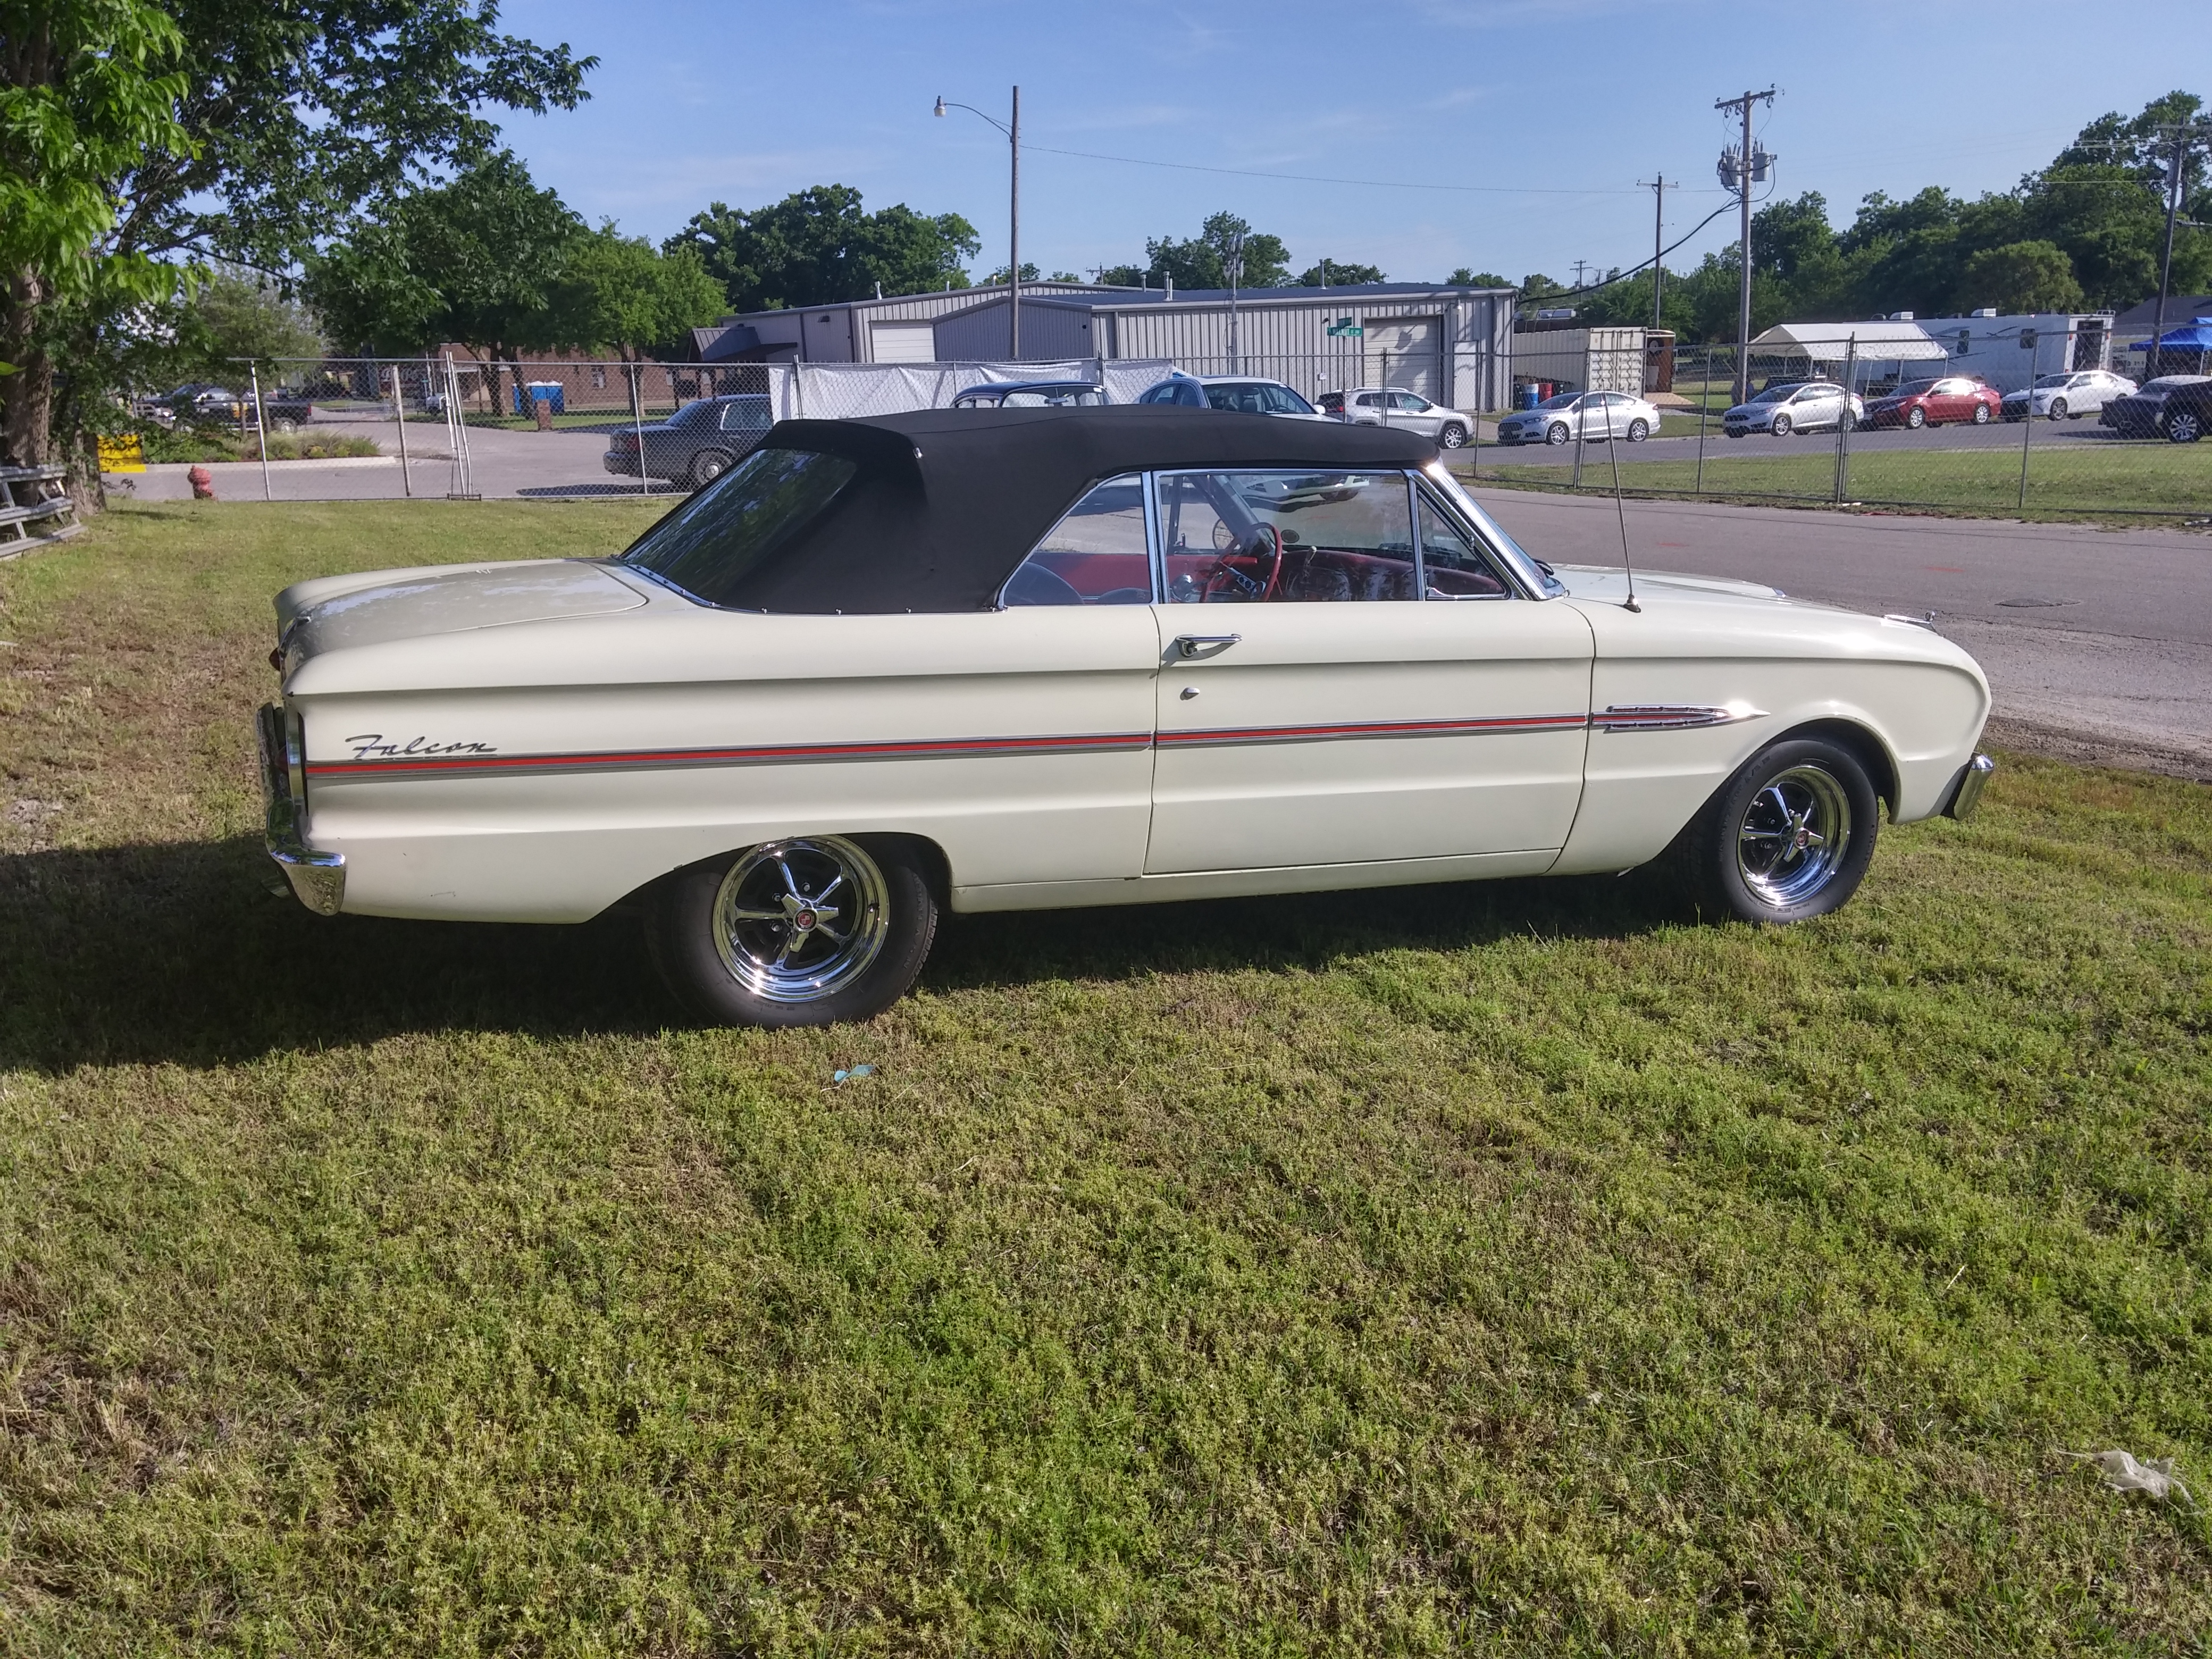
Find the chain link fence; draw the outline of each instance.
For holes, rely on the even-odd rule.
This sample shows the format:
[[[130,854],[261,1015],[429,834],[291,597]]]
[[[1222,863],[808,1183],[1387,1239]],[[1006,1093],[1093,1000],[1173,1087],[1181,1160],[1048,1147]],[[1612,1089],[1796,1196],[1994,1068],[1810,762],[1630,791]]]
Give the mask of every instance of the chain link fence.
[[[1317,353],[1239,352],[1184,360],[902,364],[489,362],[462,356],[241,365],[234,382],[138,399],[128,416],[144,445],[145,471],[108,475],[107,485],[155,500],[191,495],[190,470],[204,467],[219,499],[285,500],[672,495],[710,482],[783,417],[848,418],[950,405],[963,391],[1019,380],[1085,383],[1112,403],[1132,403],[1174,373],[1198,378],[1212,407],[1282,414],[1310,408],[1355,423],[1398,425],[1438,441],[1462,473],[1482,483],[1570,491],[1613,489],[1654,496],[1946,510],[2192,517],[2212,514],[2212,447],[2133,436],[2099,418],[2123,386],[2069,384],[2106,366],[2051,363],[2024,351],[2017,386],[2038,380],[2034,406],[1927,362],[1862,361],[1850,346],[1837,362],[1712,346],[1564,356],[1539,336],[1516,337],[1515,357],[1493,359],[1480,345],[1402,351],[1352,335]]]
[[[1668,386],[1634,395],[1592,390],[1602,376],[1568,366],[1550,380],[1522,376],[1516,408],[1485,427],[1486,444],[1461,469],[1489,483],[1574,491],[1623,491],[1654,496],[1966,512],[2197,518],[2212,514],[2212,447],[2171,441],[2130,402],[2124,362],[2051,362],[2030,336],[2017,373],[1985,378],[1947,373],[1944,360],[1864,361],[1848,340],[1836,360],[1815,361],[1802,353],[1741,352],[1732,347],[1681,347],[1673,352]]]

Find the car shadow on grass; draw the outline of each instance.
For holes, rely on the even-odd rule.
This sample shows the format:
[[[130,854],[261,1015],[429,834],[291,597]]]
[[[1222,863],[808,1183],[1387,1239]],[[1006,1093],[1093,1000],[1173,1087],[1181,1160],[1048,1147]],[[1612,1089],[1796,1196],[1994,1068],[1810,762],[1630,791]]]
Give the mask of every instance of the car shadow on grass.
[[[221,1065],[289,1049],[362,1043],[404,1034],[479,1030],[558,1036],[659,1031],[694,1023],[662,987],[648,960],[635,910],[625,906],[575,927],[316,917],[270,888],[279,878],[254,837],[230,841],[0,854],[0,1068],[61,1072],[85,1064]],[[1693,916],[1667,881],[1639,877],[1484,883],[1079,910],[946,917],[922,982],[940,994],[1062,979],[1115,980],[1155,973],[1322,968],[1388,949],[1462,949],[1512,935],[1624,937]]]

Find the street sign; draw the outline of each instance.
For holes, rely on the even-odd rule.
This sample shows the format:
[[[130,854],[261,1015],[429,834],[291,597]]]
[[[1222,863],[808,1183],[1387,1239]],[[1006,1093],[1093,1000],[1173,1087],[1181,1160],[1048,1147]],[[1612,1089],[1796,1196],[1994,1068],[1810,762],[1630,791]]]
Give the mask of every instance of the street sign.
[[[1350,317],[1343,317],[1327,325],[1326,331],[1328,336],[1333,337],[1364,337],[1364,327],[1358,319]]]

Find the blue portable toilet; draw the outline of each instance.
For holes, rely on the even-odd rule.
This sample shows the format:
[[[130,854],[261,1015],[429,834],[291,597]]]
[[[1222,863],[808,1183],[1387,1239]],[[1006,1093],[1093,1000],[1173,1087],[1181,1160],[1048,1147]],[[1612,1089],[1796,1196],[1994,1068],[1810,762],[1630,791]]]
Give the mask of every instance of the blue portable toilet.
[[[519,416],[532,414],[532,404],[539,400],[550,403],[551,413],[557,416],[564,413],[564,385],[557,381],[536,381],[514,388],[514,413]]]

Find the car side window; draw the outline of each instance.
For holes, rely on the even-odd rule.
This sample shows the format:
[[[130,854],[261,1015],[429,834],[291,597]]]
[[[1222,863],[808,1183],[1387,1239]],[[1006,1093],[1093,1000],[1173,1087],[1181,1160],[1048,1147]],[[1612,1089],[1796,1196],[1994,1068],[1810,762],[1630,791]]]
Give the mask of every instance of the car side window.
[[[1486,551],[1443,512],[1425,490],[1417,491],[1421,559],[1427,598],[1445,599],[1510,598],[1513,592]]]
[[[740,401],[732,401],[723,405],[721,427],[724,431],[740,431],[764,429],[768,423],[763,417],[763,412],[757,406]]]
[[[1312,603],[1413,600],[1417,598],[1413,525],[1405,473],[1270,470],[1161,474],[1158,479],[1159,526],[1170,603]]]
[[[1091,605],[1150,605],[1152,591],[1141,475],[1127,473],[1093,486],[1046,535],[1002,586],[1001,607]]]
[[[1399,410],[1417,413],[1425,412],[1431,407],[1425,400],[1412,393],[1401,391],[1390,393],[1391,407]]]

